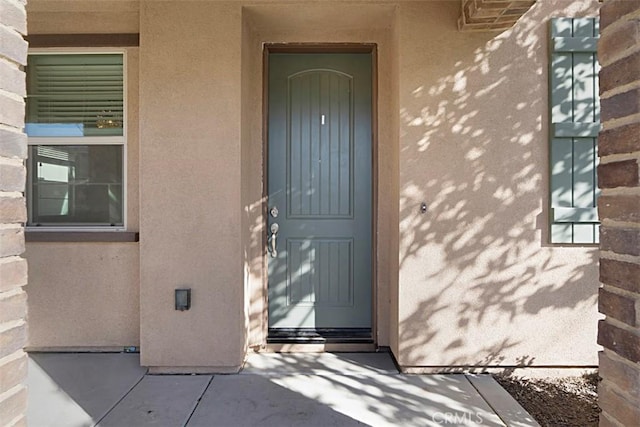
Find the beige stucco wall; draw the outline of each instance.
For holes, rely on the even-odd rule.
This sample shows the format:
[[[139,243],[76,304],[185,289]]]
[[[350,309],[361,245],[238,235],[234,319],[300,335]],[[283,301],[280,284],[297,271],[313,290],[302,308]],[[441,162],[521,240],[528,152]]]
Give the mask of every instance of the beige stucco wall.
[[[140,44],[141,99],[140,118],[141,145],[140,168],[141,187],[140,266],[141,363],[153,367],[209,367],[215,370],[234,369],[240,365],[244,356],[243,258],[241,240],[241,154],[240,150],[241,98],[241,10],[237,6],[219,2],[165,2],[150,1],[141,3]],[[185,312],[174,311],[173,289],[186,286],[192,288],[192,308]]]
[[[267,311],[267,300],[262,290],[265,284],[266,261],[263,249],[265,244],[264,239],[265,228],[263,222],[263,170],[262,105],[262,63],[261,46],[252,24],[249,20],[246,13],[242,10],[242,110],[241,143],[242,157],[241,161],[242,179],[242,237],[244,261],[244,302],[247,337],[246,344],[253,348],[259,348],[265,343],[265,318]]]
[[[97,348],[120,348],[139,345],[139,331],[138,252],[137,243],[27,243],[26,257],[29,261],[29,284],[27,288],[29,311],[29,348],[42,350],[51,349],[61,350],[65,348],[71,350]]]
[[[136,33],[139,29],[139,2],[135,0],[89,0],[85,1],[71,0],[33,0],[27,2],[27,22],[30,34],[88,34],[115,33]]]
[[[241,364],[248,345],[264,345],[265,312],[262,198],[262,42],[366,42],[378,45],[378,87],[376,309],[378,345],[390,346],[401,365],[411,368],[459,365],[596,365],[597,270],[596,249],[547,245],[547,16],[557,15],[595,14],[598,2],[541,1],[511,30],[504,33],[461,33],[456,30],[459,2],[391,2],[301,1],[302,5],[273,1],[151,1],[121,3],[127,17],[114,24],[80,23],[37,0],[33,0],[33,34],[52,32],[58,21],[62,32],[140,32],[140,90],[138,98],[140,146],[128,145],[129,218],[140,218],[139,265],[137,244],[28,244],[32,339],[48,345],[112,345],[108,321],[88,328],[82,322],[92,314],[88,311],[57,311],[51,306],[73,297],[78,307],[89,307],[97,295],[77,292],[99,274],[102,296],[92,311],[120,326],[120,338],[140,335],[142,363],[159,371],[233,371]],[[173,289],[185,286],[192,287],[192,308],[184,313],[173,310]],[[62,2],[82,14],[104,14],[97,2]],[[423,200],[430,208],[425,215],[418,214]],[[113,311],[121,301],[125,303],[121,317]]]
[[[455,27],[460,8],[452,2],[404,3],[399,11],[400,129],[400,211],[399,339],[398,362],[405,367],[464,365],[596,365],[596,305],[598,281],[597,248],[553,247],[547,244],[548,213],[547,22],[549,15],[564,16],[597,15],[598,2],[543,1],[536,4],[511,30],[503,33],[459,33]],[[418,204],[426,201],[430,211],[421,216]]]
[[[28,303],[29,307],[29,349],[54,349],[121,348],[125,346],[139,346],[140,339],[139,304],[139,260],[138,243],[112,243],[102,242],[84,243],[62,242],[27,242],[25,255],[29,261]],[[127,117],[126,142],[126,227],[128,231],[139,231],[139,189],[138,174],[139,150],[138,114],[139,102],[138,92],[139,62],[139,48],[126,48]],[[92,23],[83,21],[81,25],[87,33]],[[38,27],[29,20],[29,24],[37,33]]]

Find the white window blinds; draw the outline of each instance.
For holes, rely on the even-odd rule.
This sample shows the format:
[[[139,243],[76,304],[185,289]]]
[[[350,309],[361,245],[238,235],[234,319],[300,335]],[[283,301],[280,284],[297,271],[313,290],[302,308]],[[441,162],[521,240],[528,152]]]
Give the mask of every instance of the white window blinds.
[[[123,54],[60,54],[29,55],[28,63],[26,131],[30,137],[72,137],[95,136],[123,136]]]

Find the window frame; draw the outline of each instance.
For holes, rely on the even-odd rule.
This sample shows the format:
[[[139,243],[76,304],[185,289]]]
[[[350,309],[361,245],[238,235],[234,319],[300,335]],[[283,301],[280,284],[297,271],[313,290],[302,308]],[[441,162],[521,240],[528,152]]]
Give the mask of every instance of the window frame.
[[[122,225],[113,226],[103,225],[63,225],[57,226],[28,224],[32,221],[33,203],[31,195],[27,195],[27,221],[24,228],[28,232],[56,232],[60,233],[75,232],[122,232],[127,231],[128,223],[128,128],[129,121],[128,106],[128,75],[127,48],[82,48],[37,48],[29,49],[28,56],[39,55],[117,54],[122,55],[123,67],[123,118],[122,122],[123,132],[122,136],[93,136],[71,137],[31,137],[27,135],[28,148],[40,145],[63,145],[67,146],[108,145],[117,145],[122,147]],[[27,194],[33,192],[32,163],[33,158],[29,157],[26,162],[27,170]]]

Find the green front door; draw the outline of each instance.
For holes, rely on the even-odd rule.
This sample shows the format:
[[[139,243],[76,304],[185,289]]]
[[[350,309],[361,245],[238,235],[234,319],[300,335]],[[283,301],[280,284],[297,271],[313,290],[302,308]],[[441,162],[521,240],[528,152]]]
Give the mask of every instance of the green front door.
[[[372,310],[372,259],[371,252],[372,206],[372,79],[371,53],[304,54],[296,53],[272,53],[269,57],[268,102],[268,276],[269,338],[298,337],[370,338]]]

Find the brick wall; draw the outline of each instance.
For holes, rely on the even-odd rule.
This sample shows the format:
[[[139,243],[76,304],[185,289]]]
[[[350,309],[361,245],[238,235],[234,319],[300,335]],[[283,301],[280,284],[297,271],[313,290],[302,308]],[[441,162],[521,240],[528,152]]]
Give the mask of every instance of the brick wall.
[[[24,288],[27,282],[27,261],[19,256],[24,250],[24,236],[23,223],[26,219],[26,208],[24,196],[25,182],[25,168],[23,164],[27,154],[26,136],[22,132],[24,117],[25,75],[18,67],[26,63],[27,43],[23,40],[26,30],[25,0],[0,0],[0,427],[26,425],[26,381],[27,358],[23,350],[27,335],[26,328],[27,300]]]
[[[605,348],[600,354],[600,375],[603,379],[599,388],[599,404],[602,409],[599,426],[637,426],[640,421],[640,0],[606,0],[601,10],[601,37],[599,47],[599,57],[602,67],[600,75],[601,115],[604,126],[599,139],[599,186],[602,190],[599,202],[599,214],[602,222],[601,237],[599,310],[607,317],[599,323],[598,343]]]

